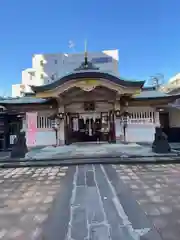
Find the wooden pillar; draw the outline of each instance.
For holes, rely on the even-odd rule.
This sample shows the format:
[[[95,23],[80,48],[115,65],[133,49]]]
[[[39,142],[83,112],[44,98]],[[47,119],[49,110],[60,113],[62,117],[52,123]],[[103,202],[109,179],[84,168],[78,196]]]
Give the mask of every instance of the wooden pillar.
[[[69,113],[65,113],[64,120],[64,129],[65,141],[65,145],[69,145],[70,144],[70,140],[69,127],[69,123],[70,125],[69,120],[70,120],[69,117]]]
[[[116,143],[116,139],[115,126],[115,113],[116,112],[112,111],[112,143]]]
[[[116,139],[115,128],[115,112],[114,111],[110,111],[109,114],[110,129],[110,137],[109,142],[112,143],[116,143]]]
[[[1,140],[0,145],[0,150],[3,151],[7,149],[7,144],[6,144],[8,136],[7,137],[8,133],[8,128],[7,115],[5,114],[1,114],[0,117],[0,142]]]

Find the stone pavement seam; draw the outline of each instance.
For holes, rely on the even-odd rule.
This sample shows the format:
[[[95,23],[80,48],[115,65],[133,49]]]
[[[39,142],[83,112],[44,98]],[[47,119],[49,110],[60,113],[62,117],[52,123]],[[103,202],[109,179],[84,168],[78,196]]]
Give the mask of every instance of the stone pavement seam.
[[[111,183],[106,172],[106,171],[102,165],[100,165],[102,172],[103,172],[110,189],[111,189],[113,195],[113,199],[112,199],[116,209],[119,215],[123,222],[124,226],[125,227],[126,227],[128,232],[130,235],[134,240],[138,240],[140,236],[136,230],[134,228],[133,230],[132,224],[129,220],[127,215],[126,214],[123,207],[120,202],[120,199],[118,199],[116,191],[114,187]],[[145,230],[147,231],[151,230],[149,229],[150,230]]]
[[[143,210],[137,200],[131,188],[124,183],[120,178],[116,171],[116,165],[115,165],[110,168],[109,168],[107,164],[104,168],[108,177],[113,185],[116,191],[118,198],[121,199],[121,203],[126,213],[126,215],[128,215],[134,229],[146,228],[150,228],[151,229],[147,234],[147,240],[152,239],[158,239],[158,240],[162,239],[159,231],[147,215]]]
[[[107,220],[107,218],[104,210],[102,201],[98,187],[96,178],[95,173],[95,168],[90,165],[86,165],[82,167],[76,166],[76,171],[74,175],[73,182],[73,189],[70,201],[71,204],[70,209],[70,218],[67,231],[66,240],[94,240],[98,237],[103,237],[104,240],[111,240],[110,235],[110,226]],[[77,186],[78,177],[80,180],[80,177],[85,177],[85,186],[83,185]]]
[[[161,239],[161,232],[159,230],[152,221],[146,212],[144,212],[147,218],[150,222],[155,230],[156,230],[160,237]],[[136,176],[136,173],[133,169],[132,171]],[[140,206],[139,202],[136,200],[135,200],[139,206]],[[132,192],[132,194],[134,198],[134,194]],[[124,184],[124,183],[123,182],[123,184]],[[151,230],[152,230],[152,229],[151,228]]]
[[[74,167],[70,167],[72,168],[67,168],[67,170],[66,175],[61,178],[56,184],[59,185],[59,190],[58,195],[55,196],[54,202],[52,207],[49,213],[48,219],[47,220],[43,226],[43,234],[44,238],[43,240],[52,240],[50,239],[57,240],[61,239],[63,240],[65,239],[67,235],[67,231],[70,217],[70,199],[72,194],[73,184],[73,180],[76,168]],[[41,240],[43,239],[41,238],[37,240]],[[52,169],[51,167],[48,169]]]
[[[73,182],[73,186],[72,195],[70,201],[70,220],[68,226],[68,230],[66,239],[69,240],[73,239],[71,238],[72,222],[73,210],[73,206],[75,199],[76,189],[76,185],[78,173],[78,166],[76,166],[76,170],[74,174]]]
[[[109,237],[108,235],[109,239],[111,239],[110,236],[110,226],[108,222],[107,218],[103,205],[103,201],[102,201],[99,189],[97,182],[96,175],[95,167],[93,166],[92,166],[94,174],[94,179],[98,193],[99,197],[100,203],[104,217],[105,222],[104,220],[104,226],[108,227],[107,228],[107,230]]]

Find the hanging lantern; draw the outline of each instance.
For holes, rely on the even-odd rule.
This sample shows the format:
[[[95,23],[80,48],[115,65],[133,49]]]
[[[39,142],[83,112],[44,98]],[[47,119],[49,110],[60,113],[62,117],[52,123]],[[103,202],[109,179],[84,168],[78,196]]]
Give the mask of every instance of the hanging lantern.
[[[64,112],[61,112],[57,114],[57,118],[59,118],[61,120],[65,119],[64,118]]]
[[[115,113],[116,118],[120,118],[121,116],[121,111],[120,110],[116,110]]]

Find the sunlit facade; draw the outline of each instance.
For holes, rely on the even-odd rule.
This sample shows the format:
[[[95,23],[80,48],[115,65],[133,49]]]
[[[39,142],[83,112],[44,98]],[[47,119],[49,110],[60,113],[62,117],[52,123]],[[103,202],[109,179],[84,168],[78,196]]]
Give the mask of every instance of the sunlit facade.
[[[12,86],[12,97],[22,96],[22,87],[25,93],[31,91],[30,85],[35,85],[39,86],[53,82],[57,80],[61,77],[72,72],[76,68],[80,65],[83,60],[84,53],[59,53],[55,54],[34,54],[32,58],[32,68],[25,69],[22,73],[22,80],[21,84],[16,84]],[[88,55],[89,60],[97,66],[101,71],[110,73],[119,76],[119,55],[118,50],[105,50],[101,52],[89,52]]]
[[[84,58],[80,64],[70,72],[47,84],[35,84],[31,86],[31,94],[27,94],[23,97],[14,99],[2,99],[0,103],[6,110],[2,118],[6,127],[6,133],[1,133],[4,138],[2,142],[3,149],[6,149],[13,145],[13,139],[22,128],[26,135],[26,140],[28,147],[46,146],[55,145],[68,145],[77,142],[90,142],[99,140],[104,142],[115,143],[119,141],[136,142],[152,142],[154,138],[155,129],[161,126],[168,137],[169,141],[180,142],[180,111],[171,104],[180,97],[177,95],[168,95],[154,88],[144,88],[145,81],[134,81],[125,79],[113,73],[101,70],[98,65],[89,60],[89,54],[85,53]]]

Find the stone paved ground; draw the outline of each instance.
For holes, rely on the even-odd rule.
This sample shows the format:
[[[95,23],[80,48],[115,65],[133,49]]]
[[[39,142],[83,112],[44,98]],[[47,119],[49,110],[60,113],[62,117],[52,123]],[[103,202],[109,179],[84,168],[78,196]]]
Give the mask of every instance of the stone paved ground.
[[[0,239],[16,239],[21,240],[38,239],[39,235],[41,235],[41,227],[43,222],[47,219],[49,211],[50,210],[55,197],[60,189],[61,184],[61,180],[64,176],[66,174],[67,168],[53,167],[55,168],[21,168],[0,170]]]
[[[144,239],[148,240],[152,239],[157,240],[161,239],[158,233],[150,223],[139,208],[136,216],[137,220],[135,224],[130,221],[125,213],[118,195],[119,191],[115,189],[113,185],[118,183],[114,178],[114,173],[111,172],[112,168],[110,165],[104,167],[101,165],[84,165],[75,167],[75,172],[73,176],[73,186],[70,201],[70,208],[68,211],[69,219],[66,231],[66,240],[140,240]],[[45,239],[65,239],[59,237],[58,232],[60,230],[57,226],[57,230],[52,231],[46,228],[44,233]],[[65,221],[61,216],[58,224],[60,226],[64,225]],[[135,210],[138,206],[134,206]],[[58,211],[62,211],[61,207]]]
[[[170,165],[138,165],[134,166],[128,165],[86,165],[66,167],[20,168],[0,170],[0,239],[9,240],[13,239],[24,240],[109,240],[179,240],[180,232],[180,182],[179,178],[180,172],[180,165],[168,164]]]
[[[141,208],[147,215],[149,220],[153,223],[155,227],[160,233],[163,240],[180,240],[180,165],[168,164],[170,165],[147,165],[127,166],[123,165],[119,166],[113,166],[119,176],[119,184],[123,183],[126,188],[132,191],[133,195],[138,202]],[[128,204],[126,200],[123,201],[126,201],[126,205]],[[128,208],[131,208],[130,204]]]

